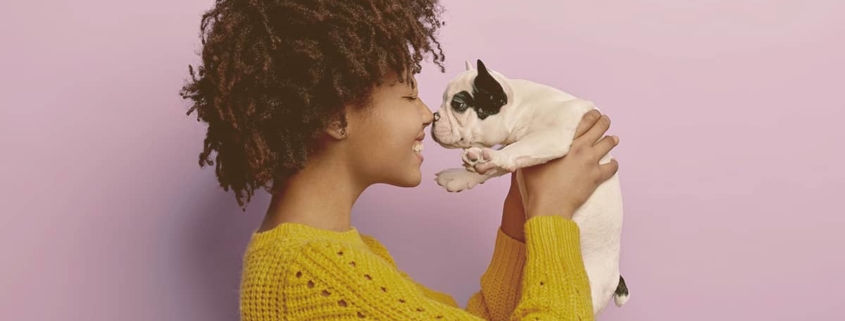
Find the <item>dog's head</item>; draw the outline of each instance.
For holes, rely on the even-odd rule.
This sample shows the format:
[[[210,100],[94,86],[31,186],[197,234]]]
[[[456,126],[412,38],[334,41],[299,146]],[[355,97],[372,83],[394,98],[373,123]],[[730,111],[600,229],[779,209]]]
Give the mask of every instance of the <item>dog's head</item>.
[[[467,60],[466,70],[450,80],[444,92],[441,107],[435,112],[431,130],[432,136],[435,142],[446,148],[490,147],[501,143],[510,135],[507,121],[513,105],[513,94],[507,78],[499,73],[488,69],[480,59],[474,69]]]

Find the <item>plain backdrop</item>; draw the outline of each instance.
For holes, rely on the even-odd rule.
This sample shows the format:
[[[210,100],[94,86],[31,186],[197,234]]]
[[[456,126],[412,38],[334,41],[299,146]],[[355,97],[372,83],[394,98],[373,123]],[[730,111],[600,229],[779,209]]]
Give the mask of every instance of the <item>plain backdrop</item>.
[[[445,74],[428,62],[419,78],[422,97],[434,110],[447,80],[463,69],[464,60],[484,59],[488,67],[512,77],[544,82],[591,100],[614,119],[611,132],[622,137],[617,151],[625,201],[625,220],[621,266],[632,294],[628,306],[607,308],[599,320],[842,320],[845,259],[843,249],[845,162],[845,55],[845,1],[727,0],[719,1],[635,0],[553,1],[447,0],[442,42],[448,60]],[[205,130],[177,94],[188,75],[188,65],[197,62],[199,17],[212,1],[42,1],[0,2],[0,287],[0,320],[149,320],[212,321],[237,320],[241,253],[270,200],[262,191],[244,213],[238,209],[233,196],[219,189],[212,168],[200,169],[197,162]],[[499,179],[462,194],[448,194],[433,183],[434,172],[461,164],[458,151],[439,149],[428,136],[422,184],[412,190],[379,185],[367,191],[354,208],[353,225],[383,241],[403,269],[421,283],[453,295],[462,306],[479,287],[479,278],[489,262],[507,180]]]

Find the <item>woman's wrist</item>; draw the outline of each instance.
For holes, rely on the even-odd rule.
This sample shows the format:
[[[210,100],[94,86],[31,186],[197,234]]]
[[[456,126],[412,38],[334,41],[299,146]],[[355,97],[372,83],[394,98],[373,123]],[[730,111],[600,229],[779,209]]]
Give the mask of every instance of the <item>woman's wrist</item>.
[[[571,206],[564,204],[558,204],[553,206],[550,204],[538,201],[534,202],[529,202],[529,203],[526,209],[526,215],[527,219],[539,216],[561,216],[567,219],[572,219],[573,216],[576,209]]]
[[[522,242],[525,242],[524,229],[524,224],[526,219],[522,203],[518,200],[519,195],[514,195],[510,192],[504,201],[501,225],[501,229],[503,233],[512,238]]]

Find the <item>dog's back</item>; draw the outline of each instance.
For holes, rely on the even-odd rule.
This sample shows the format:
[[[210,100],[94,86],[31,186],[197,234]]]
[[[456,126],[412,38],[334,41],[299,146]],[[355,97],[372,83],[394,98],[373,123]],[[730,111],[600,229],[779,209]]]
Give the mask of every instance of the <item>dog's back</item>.
[[[604,308],[611,298],[615,298],[618,307],[623,305],[628,297],[627,289],[620,275],[619,266],[623,212],[622,197],[618,173],[598,187],[593,194],[574,215],[573,219],[579,226],[581,234],[581,245],[583,259],[591,284],[594,308],[597,312]],[[605,163],[609,161],[611,157],[607,155],[600,162]]]

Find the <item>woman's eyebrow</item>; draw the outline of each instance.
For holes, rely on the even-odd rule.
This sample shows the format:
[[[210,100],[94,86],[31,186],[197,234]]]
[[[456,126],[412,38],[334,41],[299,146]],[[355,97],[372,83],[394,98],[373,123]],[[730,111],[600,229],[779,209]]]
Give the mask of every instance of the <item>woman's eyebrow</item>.
[[[409,82],[407,87],[406,85],[405,91],[407,94],[412,95],[416,95],[418,92],[418,88],[410,83]]]

